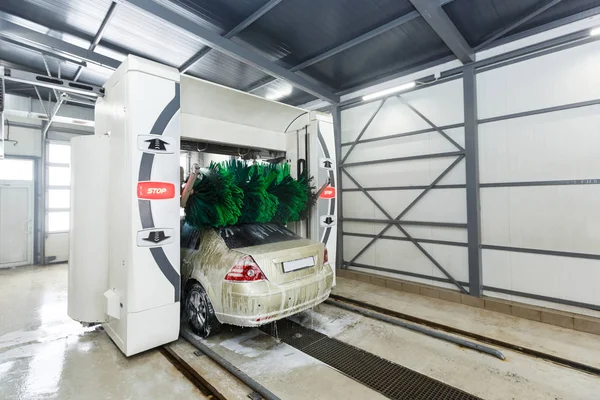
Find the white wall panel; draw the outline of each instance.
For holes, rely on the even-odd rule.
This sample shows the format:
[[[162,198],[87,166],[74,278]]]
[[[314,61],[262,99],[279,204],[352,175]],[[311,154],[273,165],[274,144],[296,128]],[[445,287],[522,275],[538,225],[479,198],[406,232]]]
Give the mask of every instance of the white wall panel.
[[[506,187],[502,188],[480,188],[481,225],[481,244],[500,245],[506,246],[510,245],[510,203],[509,188]]]
[[[442,190],[431,190],[422,197],[407,213],[403,218],[406,220],[437,222],[466,223],[466,189],[444,189]]]
[[[442,173],[457,158],[448,157],[347,167],[348,172],[364,187],[428,185]],[[437,132],[433,132],[356,145],[346,162],[350,163],[457,151],[454,145]],[[388,269],[431,276],[438,276],[437,268],[412,242],[383,239],[378,239],[356,262]],[[446,84],[433,86],[403,95],[409,102],[435,124],[442,125],[462,123],[464,116],[462,101],[462,81],[458,80]],[[462,222],[466,220],[464,190],[435,189],[425,195],[404,218],[413,220]],[[366,131],[363,139],[378,137],[423,129],[432,127],[395,97],[387,101]],[[370,195],[394,218],[424,190],[370,191]],[[422,243],[423,248],[440,257],[448,270],[456,271],[461,278],[466,275],[466,248],[445,246]],[[466,242],[466,232],[457,229],[405,226],[408,231],[420,238]],[[373,215],[373,208],[356,197],[347,202],[344,196],[344,216],[349,217],[359,215]],[[344,222],[344,231],[377,235],[386,225]],[[446,184],[463,184],[465,180],[464,160],[443,178]],[[376,107],[357,107],[348,120],[365,122]],[[363,271],[386,276],[393,276],[412,281],[442,286],[446,283],[370,270]],[[345,246],[352,246],[351,250],[343,250],[348,257],[358,252],[365,243],[364,238],[353,238],[362,240],[344,241]],[[444,130],[453,139],[464,147],[464,127]],[[393,226],[385,232],[386,236],[404,237],[397,227]],[[346,127],[346,138],[354,135]],[[346,146],[341,153],[345,155],[350,146]],[[349,179],[344,179],[343,184],[349,183]],[[356,187],[350,184],[343,187]]]
[[[579,259],[524,253],[483,250],[484,263],[484,285],[521,292],[592,304],[600,304],[600,291],[598,291],[598,282],[600,282],[600,261],[596,260]]]
[[[468,282],[468,251],[466,247],[450,246],[444,245],[432,244],[430,254],[456,281]],[[448,278],[434,265],[433,270],[433,276],[446,279]]]
[[[370,238],[357,237],[351,236],[344,236],[344,247],[343,251],[344,257],[344,261],[348,262],[354,258],[371,240]],[[376,265],[376,248],[374,243],[362,254],[355,261],[356,263],[360,263],[368,265]]]
[[[489,244],[540,249],[600,254],[600,209],[597,204],[600,197],[600,185],[571,185],[564,186],[515,187],[507,188],[485,188],[481,190],[482,230],[482,243]]]
[[[419,226],[405,226],[406,231],[414,238],[439,240],[463,243],[467,243],[467,230],[462,228],[435,227]]]
[[[572,179],[591,179],[600,177],[600,158],[597,153],[600,146],[600,106],[592,106],[484,124],[479,125],[480,179],[482,183]]]
[[[342,197],[343,195],[343,216],[347,218],[357,218],[380,219],[388,219],[373,203],[366,195],[361,192],[343,192]]]
[[[438,183],[438,185],[457,184],[466,184],[465,166],[465,162],[464,158],[449,171],[447,173]],[[454,161],[454,159],[444,158],[437,158],[435,159],[431,159],[431,167],[436,170],[440,170],[440,173]],[[438,177],[436,176],[431,181]]]
[[[387,139],[379,141],[363,143],[357,144],[348,157],[345,162],[347,163],[406,157],[418,155],[447,152],[451,152],[460,150],[449,141],[437,132],[432,132],[423,134]],[[464,146],[464,128],[455,128],[444,132],[460,145]],[[342,150],[342,156],[346,156],[351,146],[345,146]]]
[[[419,185],[428,185],[444,171],[455,159],[455,157],[447,157],[443,158],[425,159],[356,166],[351,166],[346,168],[349,173],[364,187],[383,187],[396,186]],[[455,168],[461,167],[458,164]]]
[[[578,102],[600,98],[600,42],[597,41],[566,50],[539,57],[482,73],[477,75],[478,116],[480,119]]]
[[[382,101],[375,101],[366,104],[341,111],[341,135],[342,143],[349,142],[355,140],[362,129],[379,106]]]
[[[427,87],[422,89],[401,95],[414,107],[437,126],[449,125],[464,122],[463,83],[462,79],[458,79],[445,83]]]
[[[385,191],[373,191],[369,194],[395,219],[423,190],[387,190]]]
[[[428,124],[408,107],[402,103],[402,101],[396,97],[391,97],[386,100],[384,105],[374,119],[363,135],[362,139],[374,138],[401,133],[431,128],[432,127]]]
[[[341,172],[340,175],[342,183],[342,186],[340,186],[344,189],[354,189],[358,187],[348,178],[348,177],[345,173]]]
[[[376,248],[376,264],[371,264],[384,268],[401,271],[416,273],[431,276],[435,267],[413,243],[409,242],[383,239],[379,239],[374,245]],[[421,244],[430,252],[432,245],[429,244]]]
[[[386,228],[387,224],[383,223],[367,223],[363,222],[343,221],[343,231],[345,232],[367,234],[376,235],[385,228]],[[398,230],[397,228],[392,227],[385,232],[385,236],[404,236]]]
[[[6,142],[4,147],[6,155],[23,156],[34,156],[41,157],[41,131],[38,129],[24,128],[15,126],[11,126],[9,121],[7,129],[5,126],[5,139],[15,140],[19,143]],[[7,133],[10,134],[8,138],[6,137]]]
[[[592,180],[600,178],[600,106],[591,106],[483,124],[479,126],[480,183],[492,183],[568,180]],[[518,186],[481,189],[482,244],[556,251],[600,254],[600,184],[574,185]],[[600,41],[480,73],[477,77],[478,119],[483,119],[585,101],[600,99]],[[481,251],[484,286],[600,305],[600,261],[525,253],[487,250]],[[353,177],[364,187],[428,185],[452,162],[454,158],[437,158],[347,168]],[[404,98],[437,126],[464,123],[462,79],[401,94]],[[453,151],[457,149],[437,133],[429,133],[357,145],[346,162],[359,162]],[[432,189],[403,218],[407,220],[466,223],[466,189]],[[372,257],[376,266],[446,278],[411,242],[377,240]],[[430,128],[430,126],[395,98],[390,98],[365,133],[364,139]],[[457,280],[468,281],[468,255],[466,247],[422,244]],[[407,232],[415,238],[467,242],[467,230],[406,225]],[[419,194],[420,190],[370,192],[381,204],[394,217]],[[485,295],[599,316],[600,312],[486,291]],[[465,184],[465,164],[463,159],[438,184]],[[350,120],[365,122],[354,130],[357,134],[379,104],[366,105],[353,109]],[[464,147],[464,128],[459,128],[446,132]],[[397,275],[404,279],[451,288],[451,284]],[[380,230],[371,224],[360,229],[376,235]],[[366,271],[386,276],[390,274]]]
[[[510,252],[494,250],[482,249],[482,273],[484,286],[486,286],[507,289],[511,289],[511,281]],[[512,296],[507,294],[498,293],[494,293],[493,297],[502,298],[508,300],[512,300]]]
[[[431,138],[432,143],[431,145],[432,153],[443,152],[447,148],[447,144],[451,144],[452,147],[447,151],[459,151],[459,149],[453,145],[444,137],[440,134],[436,132],[436,134],[432,135]],[[443,132],[460,145],[464,147],[465,143],[464,136],[464,127],[460,127],[458,128],[448,129],[444,129]]]

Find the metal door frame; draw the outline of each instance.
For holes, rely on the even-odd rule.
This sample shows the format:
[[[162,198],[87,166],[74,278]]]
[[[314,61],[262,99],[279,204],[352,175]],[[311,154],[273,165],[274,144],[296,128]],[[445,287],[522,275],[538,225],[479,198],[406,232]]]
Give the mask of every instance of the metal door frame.
[[[24,188],[28,189],[28,198],[29,202],[28,207],[28,222],[27,259],[25,262],[17,262],[0,264],[0,269],[5,268],[9,268],[28,265],[32,265],[35,263],[34,252],[35,244],[36,206],[36,189],[35,185],[36,177],[36,161],[30,157],[16,157],[12,156],[6,158],[15,159],[28,160],[32,162],[32,181],[14,180],[0,180],[0,189],[7,188]]]

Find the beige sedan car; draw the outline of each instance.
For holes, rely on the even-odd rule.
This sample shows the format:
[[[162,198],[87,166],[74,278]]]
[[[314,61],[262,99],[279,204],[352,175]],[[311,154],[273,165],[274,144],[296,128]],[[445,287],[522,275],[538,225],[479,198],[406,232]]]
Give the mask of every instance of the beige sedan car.
[[[327,299],[331,291],[333,280],[333,271],[328,263],[327,252],[322,243],[301,238],[281,225],[268,223],[254,223],[221,228],[198,230],[186,224],[182,225],[181,246],[183,302],[182,307],[183,315],[195,333],[204,337],[218,331],[223,323],[247,327],[259,326],[314,307]]]

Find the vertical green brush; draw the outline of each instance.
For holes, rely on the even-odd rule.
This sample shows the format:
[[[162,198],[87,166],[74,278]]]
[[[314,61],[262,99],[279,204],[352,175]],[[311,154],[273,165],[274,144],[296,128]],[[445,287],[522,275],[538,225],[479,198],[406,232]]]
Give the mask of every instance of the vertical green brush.
[[[274,222],[285,224],[290,221],[296,221],[307,218],[310,209],[317,202],[311,177],[304,173],[296,180],[290,174],[289,164],[248,165],[243,161],[236,160],[218,164],[212,163],[195,183],[185,209],[186,221],[197,228],[220,227],[242,223],[257,223]]]
[[[317,197],[316,188],[313,184],[313,177],[309,177],[306,171],[303,171],[299,177],[298,182],[304,193],[303,200],[305,199],[304,207],[299,214],[300,220],[304,220],[308,218],[311,210],[316,204],[318,199]]]
[[[274,222],[285,224],[290,221],[296,221],[300,219],[300,213],[306,206],[307,198],[306,193],[298,181],[292,178],[290,174],[289,164],[271,165],[265,168],[266,175],[275,174],[270,179],[270,183],[267,191],[278,199],[279,203],[277,210],[273,218]]]
[[[208,168],[204,170],[201,177],[194,184],[193,192],[190,196],[185,208],[185,216],[186,222],[198,228],[211,227],[220,227],[236,224],[241,214],[241,207],[243,203],[243,191],[235,185],[233,176],[222,171],[218,164],[212,162]]]
[[[244,194],[240,217],[238,223],[270,222],[277,209],[278,202],[276,197],[268,193],[266,181],[259,166],[257,165],[249,165],[241,159],[222,163],[222,169],[234,177],[234,184],[241,189]]]

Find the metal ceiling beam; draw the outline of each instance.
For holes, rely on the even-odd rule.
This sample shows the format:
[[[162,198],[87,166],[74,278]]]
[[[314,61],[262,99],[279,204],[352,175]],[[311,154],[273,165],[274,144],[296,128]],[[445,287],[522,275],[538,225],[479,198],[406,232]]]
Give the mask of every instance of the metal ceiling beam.
[[[28,45],[32,44],[43,47],[52,53],[65,54],[71,55],[82,60],[112,69],[116,69],[120,65],[120,61],[111,58],[100,54],[95,53],[80,47],[48,35],[43,34],[0,18],[0,37],[10,39]]]
[[[116,2],[112,2],[101,24],[88,49],[88,51],[93,52],[101,40],[115,11],[117,4]],[[83,69],[82,67],[79,67],[76,72],[73,78],[73,81],[77,81],[79,78]]]
[[[590,18],[600,14],[600,6],[593,8],[556,20],[552,21],[543,25],[504,37],[498,39],[491,43],[488,48],[501,45],[530,36],[553,29],[582,20],[583,19]]]
[[[289,71],[294,72],[299,71],[353,47],[377,36],[394,28],[402,25],[419,17],[420,16],[417,11],[413,11],[376,28],[339,45],[297,65],[290,68]],[[267,85],[275,79],[273,78],[269,78],[258,81],[248,87],[246,91],[251,92],[255,91]]]
[[[500,65],[538,56],[591,42],[598,39],[589,36],[589,28],[524,47],[476,62],[474,67],[481,68],[494,68]],[[500,38],[491,43],[488,48],[499,46],[585,19],[600,15],[600,7],[596,7],[530,29]],[[455,56],[449,56],[430,62],[405,70],[395,72],[390,75],[338,92],[342,96],[347,95],[366,88],[412,74],[454,60]],[[442,72],[442,78],[441,82],[452,77],[458,77],[466,67],[462,66]],[[347,106],[352,106],[363,103],[360,95],[337,104],[343,109]],[[327,112],[330,106],[318,108],[318,111]]]
[[[229,39],[236,35],[260,18],[284,0],[270,0],[252,14],[222,36]],[[206,47],[187,60],[178,70],[182,73],[187,72],[192,65],[193,65],[212,50],[210,47]]]
[[[291,68],[290,71],[297,71],[306,68],[323,60],[339,53],[375,37],[394,28],[402,25],[419,17],[419,14],[416,10],[393,20],[370,31],[346,42],[340,45],[322,53]]]
[[[462,62],[466,64],[475,60],[474,52],[445,12],[440,4],[439,0],[409,0],[425,20],[456,56]]]
[[[317,84],[309,81],[297,75],[256,52],[251,49],[234,42],[230,39],[224,38],[216,32],[199,25],[194,22],[162,5],[152,1],[142,0],[128,0],[126,4],[133,5],[153,16],[176,26],[186,31],[197,38],[208,46],[240,61],[259,69],[265,73],[287,81],[294,86],[313,95],[331,103],[338,103],[340,98],[321,84]]]
[[[476,51],[483,49],[496,40],[504,36],[508,33],[552,7],[556,5],[563,0],[543,0],[542,2],[536,5],[532,11],[514,21],[513,23],[506,27],[494,33],[473,49]]]
[[[289,70],[293,72],[299,71],[351,48],[386,32],[392,29],[414,20],[420,17],[419,11],[412,11],[372,30],[356,37],[335,47],[313,57],[297,65],[290,68]],[[256,82],[247,87],[245,90],[249,92],[255,91],[269,84],[275,79],[271,77]],[[439,0],[440,7],[455,0]]]

